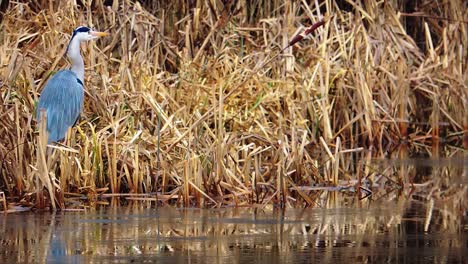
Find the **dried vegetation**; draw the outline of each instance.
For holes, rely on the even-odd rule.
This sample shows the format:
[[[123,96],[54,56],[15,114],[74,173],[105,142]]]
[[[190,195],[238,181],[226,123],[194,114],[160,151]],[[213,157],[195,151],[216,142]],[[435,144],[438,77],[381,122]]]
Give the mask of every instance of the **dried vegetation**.
[[[123,1],[82,1],[81,6],[68,1],[11,2],[1,25],[0,72],[0,134],[0,153],[4,159],[1,169],[0,187],[10,197],[40,203],[51,199],[60,207],[82,195],[92,202],[103,196],[130,194],[135,198],[194,206],[212,206],[280,203],[287,206],[314,206],[321,193],[312,186],[340,186],[351,181],[359,187],[371,174],[362,163],[355,162],[358,157],[384,157],[401,144],[434,155],[461,152],[468,142],[467,85],[467,2],[460,0],[442,2],[416,1],[419,6],[401,5],[394,1],[262,1],[226,1],[224,5],[219,1]],[[84,110],[78,125],[69,132],[66,140],[46,162],[40,155],[37,127],[34,119],[35,103],[47,79],[56,71],[69,66],[64,54],[72,28],[85,24],[113,35],[82,47],[86,67],[85,80],[86,94]],[[305,39],[286,49],[268,63],[296,35],[324,17],[331,19]],[[394,182],[406,182],[394,175]],[[40,195],[44,185],[48,195]]]

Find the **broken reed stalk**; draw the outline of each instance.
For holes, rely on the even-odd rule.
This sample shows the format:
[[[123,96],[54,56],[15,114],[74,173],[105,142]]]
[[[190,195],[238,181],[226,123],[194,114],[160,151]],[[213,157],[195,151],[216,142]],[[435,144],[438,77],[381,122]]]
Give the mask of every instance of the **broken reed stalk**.
[[[464,123],[463,128],[464,126],[463,139],[463,145],[465,150],[467,150],[468,148],[468,108],[468,103],[464,102],[465,106],[464,113],[465,111],[464,118]]]
[[[157,183],[160,177],[161,173],[161,145],[160,147],[161,141],[161,115],[159,111],[157,114],[157,128],[156,126],[157,132],[157,162],[156,168],[157,168],[156,176],[154,182],[153,190],[156,191],[157,189],[156,183]],[[157,191],[156,193],[156,199],[157,197]]]
[[[263,68],[279,56],[285,50],[303,39],[308,35],[315,31],[319,27],[324,25],[326,22],[331,20],[334,16],[329,16],[331,17],[325,18],[309,27],[302,33],[299,34],[292,38],[288,45],[282,49],[276,54],[268,60],[263,63],[258,67],[254,68],[244,79],[244,80],[232,89],[225,95],[220,98],[218,104],[225,101],[227,99],[246,84],[259,70]],[[166,151],[169,151],[175,146],[191,132],[201,122],[212,116],[215,112],[215,110],[220,106],[215,104],[210,108],[197,120],[176,140],[170,145]]]
[[[7,202],[5,194],[2,190],[0,193],[0,198],[2,202],[3,206],[3,209],[5,213],[8,211]]]
[[[183,177],[184,175],[183,192],[183,203],[185,207],[189,207],[190,203],[190,197],[189,182],[190,184],[189,174],[191,174],[190,167],[190,160],[185,160],[184,163],[184,170]]]
[[[37,149],[37,168],[38,168],[36,180],[36,197],[39,204],[39,208],[43,209],[45,205],[43,201],[44,201],[43,192],[44,187],[46,188],[49,194],[50,201],[53,211],[56,211],[55,196],[55,189],[53,185],[49,176],[47,160],[47,145],[48,141],[47,122],[47,115],[45,109],[40,109],[39,134],[37,140],[38,144]]]
[[[397,99],[398,111],[398,119],[399,117],[398,123],[400,135],[403,138],[407,138],[408,134],[408,121],[409,121],[407,117],[408,113],[408,108],[407,104],[408,92],[409,89],[407,81],[405,77],[406,75],[406,65],[400,60],[397,67],[397,94],[399,95]]]
[[[333,165],[333,181],[332,179],[333,184],[337,185],[338,183],[338,178],[340,170],[340,166],[339,168],[340,162],[340,158],[341,142],[341,138],[337,136],[336,141],[335,149],[335,153],[334,157],[335,161]]]
[[[439,128],[440,121],[439,98],[438,94],[435,94],[432,101],[433,109],[431,121],[432,125],[432,141],[431,139],[432,145],[432,150],[433,158],[437,158],[439,155],[439,151],[440,131],[440,126]]]

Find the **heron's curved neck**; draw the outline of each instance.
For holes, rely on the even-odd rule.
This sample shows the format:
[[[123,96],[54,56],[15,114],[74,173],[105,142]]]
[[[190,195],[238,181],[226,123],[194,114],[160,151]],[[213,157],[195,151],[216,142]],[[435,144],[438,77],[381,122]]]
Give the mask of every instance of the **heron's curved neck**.
[[[77,38],[73,38],[70,42],[68,47],[67,54],[70,59],[72,64],[71,69],[78,77],[83,83],[84,80],[84,62],[82,56],[81,58],[80,49],[80,42]]]

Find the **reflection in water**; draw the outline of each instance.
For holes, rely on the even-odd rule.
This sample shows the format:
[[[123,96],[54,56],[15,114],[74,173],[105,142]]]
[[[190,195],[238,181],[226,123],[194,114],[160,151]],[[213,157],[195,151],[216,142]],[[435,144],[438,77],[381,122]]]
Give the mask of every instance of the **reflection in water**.
[[[288,210],[284,212],[268,210],[252,209],[179,210],[166,208],[152,209],[133,208],[103,209],[92,212],[70,212],[55,214],[13,214],[2,216],[0,262],[5,263],[126,263],[130,262],[187,263],[306,263],[319,261],[326,264],[335,261],[368,262],[394,262],[413,263],[417,260],[433,263],[443,263],[462,262],[466,260],[467,241],[464,218],[446,219],[440,214],[433,214],[428,232],[424,232],[427,213],[429,205],[417,202],[391,203],[385,204],[362,204],[361,208]]]

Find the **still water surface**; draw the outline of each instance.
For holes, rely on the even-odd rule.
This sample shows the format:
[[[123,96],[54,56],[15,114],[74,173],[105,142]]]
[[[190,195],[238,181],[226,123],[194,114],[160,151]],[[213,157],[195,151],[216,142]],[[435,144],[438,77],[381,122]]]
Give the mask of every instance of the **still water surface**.
[[[417,201],[390,203],[366,203],[350,208],[320,209],[290,209],[285,211],[254,209],[195,209],[181,210],[170,208],[152,208],[130,207],[114,209],[98,209],[93,211],[81,212],[11,214],[0,216],[1,263],[335,263],[466,263],[468,247],[466,217],[453,219],[435,211],[428,217],[428,205]]]

